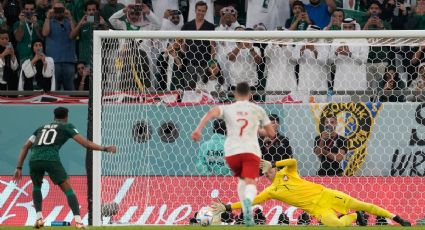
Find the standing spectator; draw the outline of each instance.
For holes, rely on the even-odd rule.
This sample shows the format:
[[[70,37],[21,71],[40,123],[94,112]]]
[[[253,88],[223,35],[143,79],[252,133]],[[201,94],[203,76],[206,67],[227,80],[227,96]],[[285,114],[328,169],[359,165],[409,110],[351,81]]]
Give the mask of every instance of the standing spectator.
[[[384,74],[386,66],[388,65],[390,60],[389,56],[391,55],[389,47],[383,46],[371,46],[370,49],[366,66],[367,66],[367,76],[368,88],[374,90],[378,89],[378,83]],[[368,16],[364,25],[363,26],[363,30],[391,30],[391,25],[382,19],[382,15],[381,4],[377,1],[373,1],[369,6],[367,14]]]
[[[273,140],[265,136],[262,136],[260,131],[259,145],[261,149],[262,155],[262,159],[272,162],[276,162],[281,160],[288,159],[293,157],[292,147],[290,146],[289,139],[285,136],[279,132],[280,120],[279,116],[276,114],[269,114],[269,118],[274,129],[276,133],[276,136]]]
[[[418,67],[418,77],[414,80],[409,88],[411,90],[416,90],[421,91],[419,94],[409,95],[407,99],[414,102],[416,101],[421,102],[425,102],[425,93],[424,95],[425,89],[425,63],[421,63]]]
[[[292,54],[294,47],[290,44],[291,42],[290,40],[287,44],[278,44],[272,43],[268,44],[265,50],[266,75],[267,77],[265,91],[289,91],[293,92],[297,90],[297,81],[295,75],[295,68],[296,60],[292,59]],[[266,101],[279,101],[283,97],[280,95],[266,95]]]
[[[100,14],[103,19],[106,19],[106,23],[107,23],[109,28],[113,28],[109,21],[109,18],[116,12],[125,8],[125,5],[121,3],[117,3],[119,2],[116,0],[108,0],[107,4],[103,5],[103,6],[100,11]]]
[[[78,43],[79,50],[78,55],[78,61],[84,61],[87,65],[92,66],[93,46],[93,30],[103,30],[108,28],[105,21],[99,14],[98,7],[98,3],[93,0],[89,0],[85,2],[85,14],[80,21],[72,30],[70,34],[71,39],[79,38]]]
[[[284,26],[284,22],[290,17],[290,8],[291,10],[290,4],[293,0],[283,0],[285,1],[279,0],[247,0],[247,7],[246,26],[249,28],[253,28],[253,26],[257,24],[262,23],[268,28],[276,28],[279,26]]]
[[[123,9],[116,12],[108,19],[113,28],[117,30],[154,30],[160,27],[161,21],[150,9],[146,4],[135,4],[127,6]],[[126,19],[122,20],[123,16]],[[146,18],[147,20],[143,19]]]
[[[60,2],[64,5],[65,9],[68,9],[69,12],[75,22],[79,22],[83,17],[85,15],[84,8],[85,0],[57,0]]]
[[[188,76],[184,77],[189,80],[189,85],[193,90],[196,86],[196,83],[199,79],[207,65],[208,61],[215,57],[215,44],[211,42],[207,41],[193,40],[186,40],[186,44],[188,48],[186,56],[189,59],[190,65],[186,67]],[[195,8],[196,14],[196,18],[188,22],[183,25],[182,30],[198,31],[201,30],[215,30],[215,26],[204,18],[208,10],[207,3],[201,1],[197,1]]]
[[[9,40],[9,35],[8,31],[0,30],[0,90],[17,90],[18,86],[18,79],[16,71],[19,65],[11,42]]]
[[[323,29],[326,30],[341,30],[341,25],[345,16],[344,11],[340,9],[337,9],[332,13],[330,23]]]
[[[76,74],[74,80],[74,85],[76,86],[75,90],[82,91],[88,91],[90,88],[90,82],[91,72],[90,68],[86,63],[82,61],[78,61],[76,65]]]
[[[42,90],[45,92],[55,91],[54,65],[54,60],[50,57],[46,57],[44,53],[43,42],[41,39],[37,39],[31,44],[32,57],[28,58],[27,60],[23,61],[22,68],[19,80],[19,90],[24,90],[28,91],[37,90]]]
[[[344,158],[347,152],[348,144],[346,138],[337,134],[336,132],[337,122],[337,118],[333,116],[322,119],[321,123],[323,126],[323,130],[320,135],[316,136],[314,146],[314,152],[319,159],[321,163],[320,167],[318,171],[317,175],[322,176],[343,176],[343,170],[341,166],[341,162]]]
[[[383,91],[402,90],[406,88],[404,81],[400,78],[395,66],[389,66],[386,68],[386,72],[383,76],[382,79],[379,83],[379,91]],[[383,94],[379,97],[379,101],[384,102],[403,102],[406,100],[405,99],[404,95]]]
[[[71,32],[74,27],[73,20],[69,10],[65,9],[64,5],[57,1],[48,12],[43,26],[42,33],[45,38],[46,50],[46,56],[53,58],[55,63],[55,67],[56,89],[59,90],[62,88],[65,90],[74,90],[74,85],[73,81],[74,77],[74,63],[76,59],[75,54],[75,42],[70,37]]]
[[[22,4],[20,0],[5,0],[2,5],[2,7],[4,11],[4,15],[7,21],[6,21],[8,28],[13,28],[13,26],[15,23],[15,22],[19,21],[19,17],[21,9],[21,6]]]
[[[233,47],[228,47],[232,50],[227,54],[227,57],[232,63],[230,67],[230,75],[229,84],[232,89],[239,83],[243,82],[247,82],[253,90],[258,83],[257,67],[262,61],[260,54],[260,48],[256,47],[251,43],[243,42],[237,42]],[[241,31],[245,30],[241,27],[237,27],[235,31]]]
[[[335,64],[335,78],[333,88],[335,90],[364,90],[367,88],[366,71],[366,65],[369,49],[368,41],[365,39],[350,39],[348,44],[346,39],[335,39],[332,43],[330,53],[330,61]],[[342,24],[342,30],[360,30],[359,26],[356,21],[350,18],[346,18]]]
[[[172,30],[176,31],[181,30],[181,29],[183,26],[183,19],[184,21],[182,14],[179,10],[173,10],[167,9],[164,13],[164,15],[161,26],[160,30]]]
[[[214,6],[213,1],[215,0],[188,0],[189,2],[189,10],[188,14],[187,21],[191,21],[197,17],[197,7],[199,2],[202,2],[206,4],[207,8],[210,10],[206,12],[204,16],[207,21],[212,23],[213,25],[214,23]]]
[[[225,161],[224,156],[224,144],[226,136],[226,125],[223,119],[218,119],[213,122],[213,134],[209,140],[201,144],[197,157],[196,165],[199,173],[203,175],[218,175],[222,176],[227,175],[231,175],[231,172]]]
[[[240,26],[240,25],[237,20],[238,14],[237,10],[232,6],[227,6],[229,7],[223,7],[220,11],[220,23],[216,30],[223,31],[229,31],[227,30],[233,31],[236,27]]]
[[[201,76],[200,80],[197,84],[196,89],[209,94],[214,91],[218,92],[226,90],[224,86],[225,81],[223,76],[222,73],[220,66],[217,61],[213,59],[209,61],[208,65],[209,67],[205,70],[205,74]]]
[[[166,11],[171,10],[178,10],[179,8],[179,0],[152,0],[152,6],[153,12],[158,16],[167,14],[166,13]],[[183,20],[181,20],[181,23],[183,23]]]
[[[286,20],[285,27],[289,30],[306,30],[309,25],[313,24],[312,19],[311,21],[308,15],[308,14],[305,9],[304,4],[300,1],[295,1],[292,5],[292,12],[293,16],[290,18]]]
[[[336,6],[334,0],[326,0],[326,3],[321,1],[322,0],[310,0],[310,4],[307,4],[305,7],[306,10],[310,19],[318,26],[322,29],[328,25],[330,21],[330,16],[336,8]]]
[[[35,12],[39,21],[44,22],[45,18],[50,6],[49,5],[49,0],[36,0],[36,8]]]
[[[22,11],[19,16],[19,22],[16,22],[13,27],[14,35],[17,42],[17,51],[20,63],[23,63],[23,61],[33,56],[33,51],[31,48],[32,43],[36,40],[42,38],[41,33],[42,22],[38,20],[37,16],[35,13],[35,2],[29,1],[24,3]]]

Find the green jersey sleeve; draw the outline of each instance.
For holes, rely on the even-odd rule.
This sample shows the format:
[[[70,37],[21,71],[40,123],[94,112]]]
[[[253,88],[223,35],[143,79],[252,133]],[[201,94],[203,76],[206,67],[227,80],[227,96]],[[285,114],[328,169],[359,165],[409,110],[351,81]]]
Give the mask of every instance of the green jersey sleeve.
[[[76,135],[80,133],[79,132],[73,124],[69,123],[65,125],[64,130],[66,133],[68,137],[72,138]]]

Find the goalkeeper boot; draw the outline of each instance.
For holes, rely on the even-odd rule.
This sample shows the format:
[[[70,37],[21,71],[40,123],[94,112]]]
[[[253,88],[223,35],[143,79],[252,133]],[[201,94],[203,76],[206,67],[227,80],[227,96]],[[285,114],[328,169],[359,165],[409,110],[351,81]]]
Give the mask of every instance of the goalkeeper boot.
[[[411,223],[403,219],[399,216],[398,215],[394,217],[393,220],[398,223],[402,226],[411,226]]]
[[[42,228],[43,227],[45,222],[42,220],[42,218],[38,219],[37,219],[34,225],[34,228],[37,229]]]
[[[356,211],[357,217],[356,223],[360,226],[367,226],[367,222],[365,218],[364,212],[362,211]]]
[[[255,224],[253,217],[252,208],[252,202],[248,199],[244,199],[243,201],[244,207],[243,214],[244,222],[246,226],[254,226]]]

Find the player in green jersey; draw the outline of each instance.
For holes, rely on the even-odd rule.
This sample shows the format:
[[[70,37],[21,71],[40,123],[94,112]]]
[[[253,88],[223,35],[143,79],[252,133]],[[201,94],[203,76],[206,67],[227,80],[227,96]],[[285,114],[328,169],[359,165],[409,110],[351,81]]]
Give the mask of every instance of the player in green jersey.
[[[29,162],[30,170],[30,175],[33,185],[32,195],[37,217],[34,227],[39,228],[43,227],[44,223],[42,213],[42,196],[41,189],[42,181],[46,171],[54,184],[59,186],[66,196],[68,204],[73,212],[77,228],[85,228],[82,222],[77,198],[73,191],[67,174],[60,160],[59,154],[59,150],[66,141],[71,138],[84,147],[88,149],[108,152],[112,153],[116,153],[116,146],[101,146],[90,141],[83,137],[74,126],[74,125],[68,122],[68,109],[63,107],[59,107],[54,110],[54,121],[48,124],[42,126],[37,129],[22,147],[19,154],[18,162],[14,176],[15,181],[19,181],[22,176],[22,167],[29,149],[31,149],[31,154]]]

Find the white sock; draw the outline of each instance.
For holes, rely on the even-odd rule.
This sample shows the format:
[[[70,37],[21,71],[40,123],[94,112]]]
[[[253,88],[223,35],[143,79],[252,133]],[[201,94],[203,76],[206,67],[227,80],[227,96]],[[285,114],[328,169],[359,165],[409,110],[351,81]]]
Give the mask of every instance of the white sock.
[[[257,194],[257,190],[256,185],[252,184],[249,184],[245,186],[245,188],[244,197],[247,198],[252,202]]]
[[[79,215],[75,215],[74,218],[75,222],[78,223],[82,223],[81,216]]]
[[[39,219],[43,219],[42,212],[40,212],[42,211],[38,212],[37,211],[36,216],[37,221]]]
[[[239,179],[238,183],[237,188],[238,195],[242,205],[243,207],[243,201],[245,197],[245,189],[246,185],[244,180],[240,179]]]

